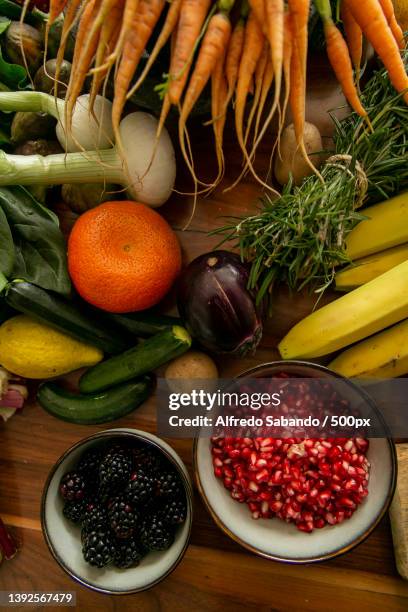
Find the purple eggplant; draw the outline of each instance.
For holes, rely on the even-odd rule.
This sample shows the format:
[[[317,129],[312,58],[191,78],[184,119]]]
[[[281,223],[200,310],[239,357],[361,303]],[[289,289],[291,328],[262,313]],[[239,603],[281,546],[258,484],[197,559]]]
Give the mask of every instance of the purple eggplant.
[[[254,352],[262,337],[262,322],[253,297],[247,287],[249,276],[248,269],[236,254],[221,250],[205,254],[195,259],[184,272],[179,282],[178,293],[178,308],[185,325],[192,336],[205,348],[216,353],[227,353],[241,356]]]

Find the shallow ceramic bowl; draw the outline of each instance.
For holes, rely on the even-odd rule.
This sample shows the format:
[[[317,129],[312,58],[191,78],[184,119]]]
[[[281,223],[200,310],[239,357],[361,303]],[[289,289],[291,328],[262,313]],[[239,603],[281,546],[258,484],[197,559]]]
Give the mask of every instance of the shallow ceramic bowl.
[[[194,447],[194,465],[197,484],[202,497],[215,522],[229,536],[244,547],[263,557],[277,561],[299,564],[326,560],[347,552],[360,543],[373,531],[385,514],[394,495],[397,469],[395,446],[384,423],[384,438],[371,439],[367,455],[370,462],[369,494],[355,512],[351,518],[338,525],[316,529],[311,533],[300,532],[293,524],[288,524],[278,518],[253,520],[246,504],[239,503],[231,498],[229,491],[224,488],[222,481],[214,476],[212,461],[210,440],[204,437],[196,439]],[[266,364],[243,373],[239,377],[250,377],[267,378],[283,371],[300,377],[341,378],[324,367],[304,362],[289,361]],[[378,409],[370,398],[360,389],[348,380],[343,379],[344,383],[349,386],[350,391],[360,397],[360,401],[369,403],[372,410],[382,419]]]
[[[187,547],[190,535],[192,522],[192,485],[187,471],[181,459],[169,445],[159,438],[147,432],[130,429],[113,429],[96,434],[81,441],[66,451],[51,470],[44,488],[41,512],[42,528],[47,545],[58,564],[74,579],[83,585],[100,592],[111,594],[131,594],[150,588],[162,580],[172,572],[181,560]],[[159,552],[150,552],[137,567],[123,570],[112,567],[100,569],[92,567],[84,561],[81,549],[80,529],[65,519],[62,513],[63,502],[58,492],[59,484],[62,475],[72,469],[77,463],[82,453],[90,447],[118,438],[143,442],[151,445],[162,453],[177,470],[185,486],[188,508],[186,522],[177,529],[174,543],[168,550]]]

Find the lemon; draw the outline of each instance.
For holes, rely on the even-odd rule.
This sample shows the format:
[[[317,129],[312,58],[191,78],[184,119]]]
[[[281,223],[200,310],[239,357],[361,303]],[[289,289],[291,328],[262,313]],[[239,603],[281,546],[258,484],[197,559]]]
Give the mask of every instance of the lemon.
[[[18,315],[3,323],[0,327],[0,363],[4,368],[12,373],[25,378],[37,379],[55,377],[75,370],[81,367],[95,365],[103,359],[103,353],[98,349],[76,340],[67,335],[25,315]]]

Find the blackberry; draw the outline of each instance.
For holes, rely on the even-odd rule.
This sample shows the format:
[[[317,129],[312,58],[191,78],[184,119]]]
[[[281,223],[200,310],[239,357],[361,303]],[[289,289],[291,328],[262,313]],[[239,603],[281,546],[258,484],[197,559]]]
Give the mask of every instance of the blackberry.
[[[133,461],[136,468],[141,468],[145,473],[154,474],[159,471],[161,464],[160,458],[157,452],[153,449],[146,446],[141,446],[136,448],[132,449]]]
[[[86,510],[86,502],[83,500],[75,501],[66,501],[63,508],[63,515],[69,520],[74,523],[80,523],[82,520]]]
[[[87,533],[96,529],[104,528],[109,524],[108,514],[106,508],[99,504],[94,502],[90,502],[86,506],[82,522],[83,532]]]
[[[160,509],[158,513],[161,519],[166,523],[170,525],[175,525],[182,524],[186,520],[187,510],[187,506],[185,496],[184,498],[174,499],[169,499]]]
[[[97,488],[99,479],[99,469],[102,458],[102,453],[99,449],[91,448],[82,455],[78,464],[77,469],[84,477],[88,485],[90,485],[95,489]]]
[[[132,470],[132,458],[127,448],[118,446],[114,446],[106,453],[101,462],[99,469],[100,490],[102,495],[105,497],[114,492],[124,485],[129,478]]]
[[[160,497],[165,497],[170,498],[181,497],[183,490],[183,486],[179,476],[175,471],[168,470],[163,472],[156,477],[156,494]]]
[[[142,526],[140,537],[142,545],[147,549],[159,551],[168,549],[172,544],[174,540],[174,535],[171,529],[162,519],[158,513],[146,519]]]
[[[85,495],[86,484],[83,477],[80,473],[75,472],[65,473],[60,482],[59,490],[62,497],[67,501],[78,501],[84,499]]]
[[[117,538],[126,539],[130,538],[133,534],[137,526],[139,519],[139,514],[135,508],[123,498],[118,497],[109,504],[108,511],[108,515],[111,529],[115,534]]]
[[[104,567],[112,562],[115,553],[115,549],[113,539],[109,531],[105,529],[99,528],[88,533],[83,542],[82,550],[85,561],[91,565],[100,568]]]
[[[130,480],[125,490],[124,495],[128,501],[136,505],[141,504],[146,504],[154,497],[155,489],[155,479],[148,473],[141,469],[139,469],[131,474]]]
[[[131,540],[118,540],[115,545],[115,550],[113,560],[114,565],[119,568],[124,569],[131,567],[137,566],[143,557],[145,552],[141,544],[133,539]]]

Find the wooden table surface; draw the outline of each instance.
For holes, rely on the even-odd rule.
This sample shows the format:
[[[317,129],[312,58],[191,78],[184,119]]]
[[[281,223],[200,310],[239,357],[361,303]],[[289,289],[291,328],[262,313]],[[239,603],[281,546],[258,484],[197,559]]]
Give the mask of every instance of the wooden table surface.
[[[212,520],[196,493],[193,530],[190,545],[182,562],[166,580],[149,591],[133,596],[111,597],[95,593],[73,582],[58,566],[47,549],[41,531],[39,516],[42,489],[49,470],[61,454],[74,442],[108,426],[80,426],[67,424],[50,416],[34,403],[29,403],[22,413],[0,427],[0,514],[22,544],[17,558],[0,566],[0,590],[23,592],[76,591],[78,610],[190,611],[299,610],[345,610],[364,612],[378,609],[399,611],[408,610],[408,584],[398,577],[395,566],[388,516],[364,543],[345,555],[329,562],[306,566],[293,566],[261,559],[247,552],[221,532]],[[217,240],[206,235],[207,230],[218,226],[222,215],[245,214],[255,209],[260,190],[248,177],[236,190],[224,193],[220,187],[211,197],[201,200],[188,231],[178,232],[186,261],[215,247]],[[304,294],[291,295],[282,288],[276,297],[273,316],[267,323],[262,344],[255,357],[242,360],[223,359],[221,371],[224,376],[233,375],[249,366],[278,358],[276,344],[286,331],[313,308],[313,298]],[[326,111],[344,103],[323,59],[314,59],[311,63],[308,108],[308,119],[319,125],[324,136],[331,137],[331,123]],[[155,401],[151,399],[135,413],[117,422],[113,426],[127,426],[155,432]],[[210,138],[199,129],[194,135],[195,151],[201,175],[211,177],[213,170]],[[175,195],[162,211],[177,229],[182,227],[189,215],[192,199]],[[239,172],[241,160],[229,129],[226,138],[229,182]],[[191,471],[192,445],[190,440],[169,440]],[[273,135],[265,141],[258,159],[258,167],[266,171]]]

